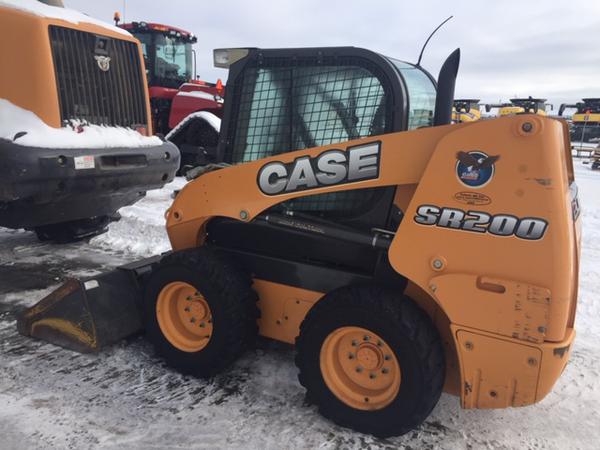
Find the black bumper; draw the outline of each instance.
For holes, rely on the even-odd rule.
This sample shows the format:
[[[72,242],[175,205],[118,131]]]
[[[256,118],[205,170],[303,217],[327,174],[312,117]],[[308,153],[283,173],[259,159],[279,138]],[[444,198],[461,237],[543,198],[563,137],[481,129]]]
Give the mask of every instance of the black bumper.
[[[20,146],[10,141],[0,139],[0,226],[12,228],[28,228],[104,215],[111,215],[119,208],[133,203],[142,197],[147,190],[160,188],[173,179],[180,163],[180,155],[176,146],[169,142],[163,142],[158,146],[137,148],[65,149]]]

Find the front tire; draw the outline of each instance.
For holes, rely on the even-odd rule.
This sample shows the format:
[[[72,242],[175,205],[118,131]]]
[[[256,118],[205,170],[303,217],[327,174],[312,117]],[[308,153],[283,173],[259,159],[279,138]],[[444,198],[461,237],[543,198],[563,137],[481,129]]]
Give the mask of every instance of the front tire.
[[[380,437],[401,435],[417,427],[425,420],[439,400],[445,376],[445,364],[442,343],[435,327],[427,315],[409,298],[378,287],[363,286],[342,288],[327,295],[310,310],[302,324],[300,334],[296,342],[296,364],[299,369],[299,381],[306,388],[308,399],[317,405],[321,414],[340,425]]]
[[[251,280],[225,259],[208,248],[202,247],[174,253],[163,258],[147,282],[144,297],[147,338],[154,346],[157,353],[172,367],[183,373],[203,377],[209,377],[220,372],[241,355],[257,335],[257,296],[250,286]]]

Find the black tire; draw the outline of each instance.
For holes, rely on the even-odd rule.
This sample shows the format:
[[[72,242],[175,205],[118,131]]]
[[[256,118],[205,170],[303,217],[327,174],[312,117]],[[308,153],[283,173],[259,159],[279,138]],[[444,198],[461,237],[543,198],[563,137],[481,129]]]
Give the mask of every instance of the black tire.
[[[111,222],[119,219],[120,215],[111,216],[101,216],[92,218],[82,219],[66,222],[35,227],[34,230],[38,239],[42,242],[46,242],[51,241],[62,244],[66,243],[75,242],[93,237],[104,233],[108,230],[108,226]]]
[[[425,420],[437,403],[441,394],[445,377],[445,364],[443,347],[438,332],[428,316],[409,298],[375,286],[344,287],[327,295],[312,308],[301,325],[300,334],[296,341],[296,364],[299,369],[299,381],[306,388],[308,401],[317,405],[321,414],[339,425],[379,437],[401,435],[417,427]],[[368,411],[354,408],[339,400],[325,383],[320,366],[320,353],[322,345],[328,335],[339,327],[352,326],[365,328],[380,336],[394,352],[401,368],[401,383],[397,396],[387,405],[380,409]]]
[[[203,247],[174,253],[163,258],[146,283],[144,298],[145,307],[144,316],[147,338],[153,345],[158,355],[162,357],[168,365],[183,373],[203,377],[210,377],[220,372],[236,360],[255,339],[258,331],[257,325],[258,309],[256,305],[257,295],[251,288],[251,280],[229,261],[208,248]],[[163,287],[172,281],[181,281],[191,284],[203,295],[211,310],[213,321],[213,332],[209,342],[202,350],[195,352],[187,352],[180,350],[171,344],[162,333],[156,315],[156,304],[158,296]]]

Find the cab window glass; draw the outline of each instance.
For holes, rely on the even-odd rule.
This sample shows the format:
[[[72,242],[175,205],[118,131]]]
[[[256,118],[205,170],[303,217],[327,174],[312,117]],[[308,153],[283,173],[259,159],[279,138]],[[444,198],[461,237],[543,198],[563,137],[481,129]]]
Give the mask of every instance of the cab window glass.
[[[318,66],[309,67],[283,68],[279,67],[249,69],[244,78],[238,113],[237,134],[232,151],[232,163],[244,162],[294,150],[324,145],[383,133],[386,125],[384,89],[378,79],[365,69],[359,67],[341,66]]]
[[[234,125],[234,137],[226,153],[226,158],[233,163],[241,163],[295,150],[320,146],[385,133],[390,119],[387,113],[387,96],[380,79],[366,68],[350,65],[307,65],[291,67],[264,67],[246,68],[242,82]],[[363,189],[327,194],[313,195],[287,202],[282,206],[297,211],[324,212],[355,212],[367,209],[376,194],[377,189]]]
[[[436,90],[434,84],[427,74],[414,65],[390,58],[388,58],[395,66],[404,78],[408,91],[409,108],[408,117],[408,128],[409,130],[432,125],[435,110]]]
[[[155,36],[156,42],[155,71],[156,76],[160,78],[180,78],[184,80],[191,78],[191,44],[185,43],[178,39],[162,35]]]

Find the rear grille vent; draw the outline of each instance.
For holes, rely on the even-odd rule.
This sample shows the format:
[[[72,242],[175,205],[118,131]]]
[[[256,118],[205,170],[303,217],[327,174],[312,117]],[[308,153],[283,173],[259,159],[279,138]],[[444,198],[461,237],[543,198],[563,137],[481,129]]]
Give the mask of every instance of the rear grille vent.
[[[145,87],[142,76],[140,60],[137,45],[131,42],[57,26],[50,26],[49,30],[60,104],[61,117],[62,121],[77,120],[84,120],[90,123],[117,126],[130,127],[134,125],[147,125]],[[106,68],[106,57],[110,58]]]

